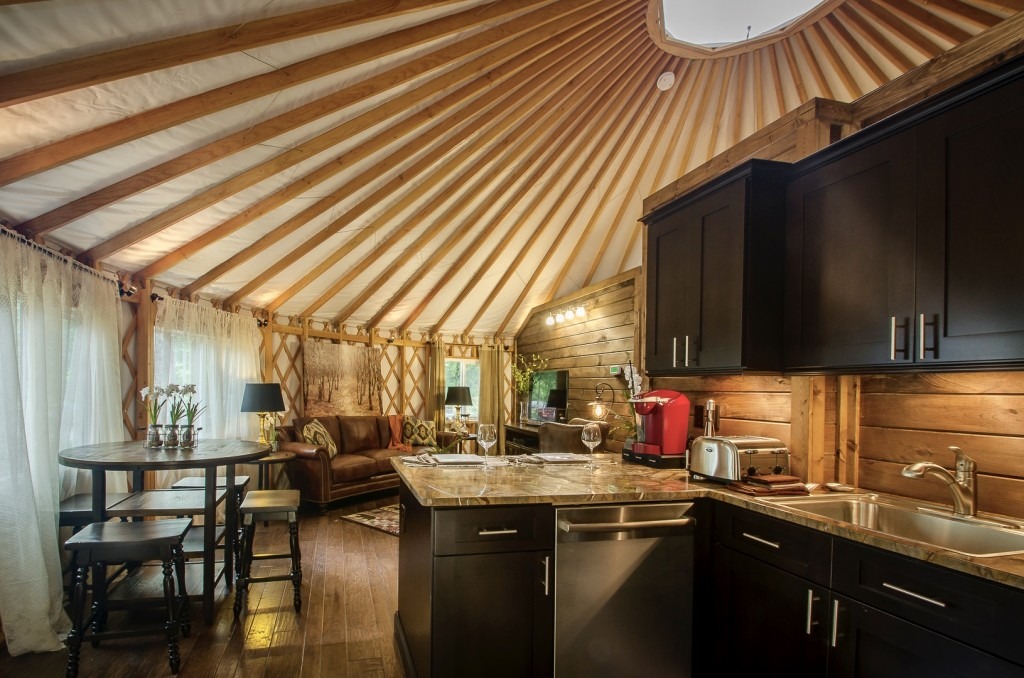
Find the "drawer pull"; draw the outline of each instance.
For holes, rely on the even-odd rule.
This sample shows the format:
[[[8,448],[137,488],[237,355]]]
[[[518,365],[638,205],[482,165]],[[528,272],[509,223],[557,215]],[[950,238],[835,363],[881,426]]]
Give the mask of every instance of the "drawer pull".
[[[550,578],[549,574],[550,570],[550,556],[545,556],[543,560],[544,572],[543,587],[544,585],[544,596],[547,597],[549,596],[549,588]]]
[[[479,529],[478,532],[478,536],[489,536],[512,535],[518,534],[518,529],[496,529],[492,530],[486,529]]]
[[[780,543],[769,541],[751,534],[744,532],[743,531],[742,536],[746,538],[767,546],[777,549],[781,547]]]
[[[673,337],[672,342],[672,365],[674,368],[677,364],[677,337]]]
[[[947,606],[944,602],[925,596],[886,582],[882,582],[882,587],[889,589],[927,603],[943,608]]]
[[[838,600],[833,600],[832,628],[831,641],[831,647],[837,647],[838,627],[839,603]]]
[[[812,614],[813,592],[811,589],[808,589],[807,594],[807,601],[806,624],[806,634],[809,635],[811,634],[812,626]]]

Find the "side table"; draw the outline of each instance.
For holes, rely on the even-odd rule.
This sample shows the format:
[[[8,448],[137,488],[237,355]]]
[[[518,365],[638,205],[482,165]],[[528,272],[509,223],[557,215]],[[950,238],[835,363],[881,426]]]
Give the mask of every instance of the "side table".
[[[262,490],[269,489],[273,489],[273,483],[276,478],[272,474],[272,465],[285,463],[295,457],[294,452],[279,451],[275,451],[255,461],[258,466],[258,489]]]

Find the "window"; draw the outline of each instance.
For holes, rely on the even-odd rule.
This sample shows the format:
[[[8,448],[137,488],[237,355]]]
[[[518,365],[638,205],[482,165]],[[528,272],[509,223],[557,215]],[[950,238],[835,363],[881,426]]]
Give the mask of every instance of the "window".
[[[468,386],[470,390],[473,405],[461,407],[461,416],[473,419],[477,419],[480,394],[480,364],[478,359],[450,359],[445,360],[445,378],[446,386]],[[445,406],[445,418],[455,418],[455,406]]]

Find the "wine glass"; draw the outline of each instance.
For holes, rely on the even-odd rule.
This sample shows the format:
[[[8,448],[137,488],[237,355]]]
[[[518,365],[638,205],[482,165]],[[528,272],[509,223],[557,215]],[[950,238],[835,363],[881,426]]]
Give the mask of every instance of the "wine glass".
[[[489,451],[497,442],[496,424],[481,424],[478,429],[477,434],[477,444],[484,448],[484,456],[487,457],[490,455]],[[488,462],[485,459],[485,464]]]
[[[593,470],[595,465],[594,458],[594,449],[602,443],[602,433],[599,425],[595,423],[589,423],[584,425],[581,435],[582,442],[590,449],[591,457],[589,464],[590,469]]]

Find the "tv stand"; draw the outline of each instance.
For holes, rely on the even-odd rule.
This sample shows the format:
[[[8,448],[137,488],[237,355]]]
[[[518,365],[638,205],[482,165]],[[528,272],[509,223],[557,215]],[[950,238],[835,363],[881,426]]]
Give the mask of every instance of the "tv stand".
[[[538,430],[539,426],[534,425],[510,424],[506,424],[505,429],[505,455],[534,454],[539,452],[539,435]]]

